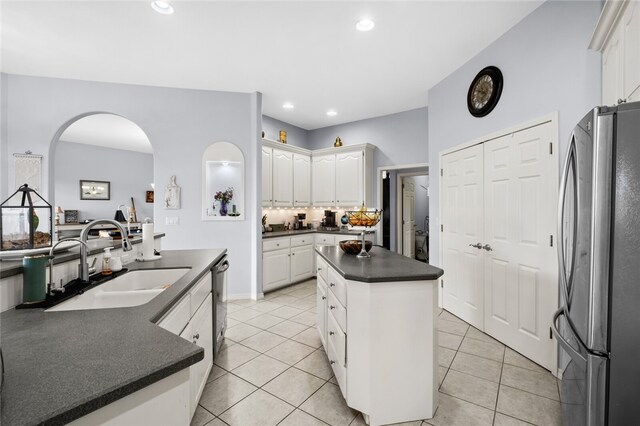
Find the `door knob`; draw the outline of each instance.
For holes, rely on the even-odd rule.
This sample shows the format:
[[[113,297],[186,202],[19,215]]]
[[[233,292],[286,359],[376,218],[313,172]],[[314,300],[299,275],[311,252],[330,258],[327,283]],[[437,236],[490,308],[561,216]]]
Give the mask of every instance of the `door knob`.
[[[485,244],[482,248],[487,251],[493,251],[492,247],[488,244]]]
[[[469,246],[479,249],[482,249],[483,247],[481,243],[479,242],[475,244],[469,244]]]

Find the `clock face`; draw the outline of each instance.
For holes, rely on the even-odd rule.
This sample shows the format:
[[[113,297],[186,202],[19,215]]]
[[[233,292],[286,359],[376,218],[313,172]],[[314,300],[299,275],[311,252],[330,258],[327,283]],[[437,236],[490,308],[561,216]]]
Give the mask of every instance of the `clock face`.
[[[497,67],[491,66],[484,69],[477,74],[470,86],[467,97],[467,101],[469,112],[476,117],[481,117],[486,115],[494,109],[500,97],[502,89],[502,74]]]

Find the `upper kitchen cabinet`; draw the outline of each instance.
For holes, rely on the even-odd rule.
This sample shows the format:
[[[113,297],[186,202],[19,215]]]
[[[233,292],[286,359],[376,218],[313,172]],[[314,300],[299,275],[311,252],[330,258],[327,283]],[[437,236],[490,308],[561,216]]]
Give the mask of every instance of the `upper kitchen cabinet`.
[[[371,205],[373,201],[373,192],[372,188],[373,178],[373,153],[376,148],[368,144],[363,144],[313,151],[313,171],[312,175],[313,203],[316,206],[357,207],[363,204]]]
[[[273,206],[282,207],[293,206],[293,153],[277,149],[273,149],[273,168],[272,172],[273,180],[272,190],[273,198]]]
[[[299,147],[285,145],[274,141],[263,139],[262,154],[262,207],[355,207],[363,204],[370,205],[373,201],[373,154],[375,146],[367,144],[354,145],[310,151]]]
[[[273,204],[272,183],[272,179],[273,149],[268,147],[263,146],[262,149],[262,205],[265,207],[271,207]]]
[[[293,156],[293,180],[294,206],[299,207],[307,207],[311,205],[311,159],[310,155],[294,153]]]
[[[637,1],[607,1],[604,6],[589,47],[602,53],[602,103],[606,105],[614,105],[620,103],[640,100],[640,7]]]
[[[335,154],[327,155],[313,156],[312,182],[313,198],[313,206],[331,206],[335,205]]]

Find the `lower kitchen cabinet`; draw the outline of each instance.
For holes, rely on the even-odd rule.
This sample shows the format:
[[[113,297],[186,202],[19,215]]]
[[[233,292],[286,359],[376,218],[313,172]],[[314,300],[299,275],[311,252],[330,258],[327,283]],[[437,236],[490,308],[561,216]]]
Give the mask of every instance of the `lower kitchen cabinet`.
[[[322,344],[342,394],[348,406],[363,413],[368,425],[392,424],[413,421],[432,417],[437,407],[437,330],[436,326],[437,296],[437,281],[396,281],[372,283],[345,279],[334,267],[318,254],[317,260],[317,326]]]
[[[198,402],[206,384],[207,379],[213,365],[213,303],[211,274],[206,274],[197,284],[192,287],[191,291],[178,302],[164,317],[157,325],[203,348],[204,352],[204,359],[189,368],[189,385],[187,389],[190,412],[190,418],[194,415]]]
[[[263,241],[263,292],[273,290],[294,283],[306,280],[314,276],[314,255],[313,235],[309,234],[304,236],[273,238],[267,239]]]

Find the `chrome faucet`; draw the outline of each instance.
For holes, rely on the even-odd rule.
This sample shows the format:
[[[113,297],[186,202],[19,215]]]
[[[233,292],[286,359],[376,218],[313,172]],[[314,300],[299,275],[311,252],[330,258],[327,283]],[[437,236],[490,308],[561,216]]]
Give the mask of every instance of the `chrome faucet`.
[[[120,230],[122,237],[122,247],[123,251],[129,251],[133,249],[128,238],[128,234],[122,224],[114,220],[106,219],[97,219],[86,225],[81,232],[80,239],[84,244],[81,248],[80,255],[80,263],[78,267],[79,272],[78,275],[82,281],[88,281],[89,277],[89,266],[87,262],[87,256],[88,248],[86,244],[88,238],[89,232],[94,226],[102,223],[114,225]]]
[[[51,248],[49,252],[49,280],[47,293],[53,296],[55,292],[59,292],[63,293],[65,290],[61,280],[60,286],[56,286],[53,273],[53,261],[55,257],[53,254],[56,247],[63,242],[67,242],[74,241],[81,245],[86,249],[87,244],[81,240],[77,238],[69,238],[65,239],[62,239],[55,243]],[[95,264],[95,258],[94,261]]]
[[[118,209],[123,212],[126,218],[127,224],[127,233],[130,234],[131,232],[130,223],[131,225],[131,213],[130,208],[126,205],[123,204],[119,205]],[[122,208],[124,208],[127,210],[122,210]]]

